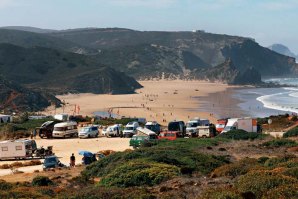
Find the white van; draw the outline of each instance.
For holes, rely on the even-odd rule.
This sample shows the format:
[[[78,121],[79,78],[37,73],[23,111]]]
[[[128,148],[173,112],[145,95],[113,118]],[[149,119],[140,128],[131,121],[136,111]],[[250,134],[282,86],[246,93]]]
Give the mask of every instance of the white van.
[[[126,126],[123,132],[123,136],[126,137],[131,137],[137,133],[137,128],[139,127],[139,123],[137,122],[129,122]]]
[[[99,133],[98,128],[97,126],[88,126],[86,127],[82,127],[79,131],[79,138],[85,138],[98,137]]]
[[[78,137],[78,133],[77,124],[76,122],[62,122],[64,123],[59,123],[54,125],[53,136],[54,137],[60,138],[73,137]]]
[[[103,129],[102,134],[107,137],[113,137],[120,136],[121,134],[121,129],[122,125],[120,124],[115,124],[115,125],[107,127],[106,129]]]

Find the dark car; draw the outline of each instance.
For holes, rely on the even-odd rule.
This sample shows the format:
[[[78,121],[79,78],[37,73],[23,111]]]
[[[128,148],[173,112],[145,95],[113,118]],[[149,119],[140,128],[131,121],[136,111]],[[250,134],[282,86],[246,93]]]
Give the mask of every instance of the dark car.
[[[39,133],[39,137],[42,138],[46,137],[47,138],[52,138],[52,135],[55,123],[56,124],[60,122],[58,121],[48,121],[44,123],[40,126],[42,127],[38,127],[37,130]]]
[[[61,166],[61,164],[57,156],[49,156],[47,157],[46,157],[43,164],[43,168],[44,170],[52,168],[56,168],[60,166]]]
[[[177,135],[180,137],[184,137],[186,133],[186,127],[184,121],[173,121],[169,123],[168,126],[168,131],[170,131],[177,132]]]

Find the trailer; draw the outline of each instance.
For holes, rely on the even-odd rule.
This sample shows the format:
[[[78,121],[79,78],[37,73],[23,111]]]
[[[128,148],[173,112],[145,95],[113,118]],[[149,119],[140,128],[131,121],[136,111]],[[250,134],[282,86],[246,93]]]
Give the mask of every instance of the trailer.
[[[0,160],[7,159],[22,159],[33,158],[34,153],[37,148],[36,142],[33,140],[6,140],[8,141],[4,141],[0,142]]]
[[[237,130],[239,129],[244,130],[248,132],[258,132],[257,121],[256,119],[252,118],[230,118],[232,119],[228,119],[228,121],[223,131],[221,132],[224,133],[233,130]]]

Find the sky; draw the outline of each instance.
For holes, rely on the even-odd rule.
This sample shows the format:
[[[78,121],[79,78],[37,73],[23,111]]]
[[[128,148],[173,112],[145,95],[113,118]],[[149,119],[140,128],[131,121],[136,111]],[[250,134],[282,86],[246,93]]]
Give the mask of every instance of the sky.
[[[103,28],[108,27],[117,27],[134,29],[139,30],[181,31],[204,30],[207,32],[234,35],[254,38],[261,46],[268,46],[274,43],[280,43],[286,45],[296,54],[298,54],[298,0],[0,0],[0,26],[30,26],[49,29],[63,29],[93,27]]]

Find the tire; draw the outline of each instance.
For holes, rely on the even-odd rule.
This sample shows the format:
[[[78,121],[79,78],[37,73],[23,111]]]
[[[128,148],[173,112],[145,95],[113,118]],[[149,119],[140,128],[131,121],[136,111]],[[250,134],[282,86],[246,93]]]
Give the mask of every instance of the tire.
[[[91,137],[89,133],[88,136],[89,139]]]

